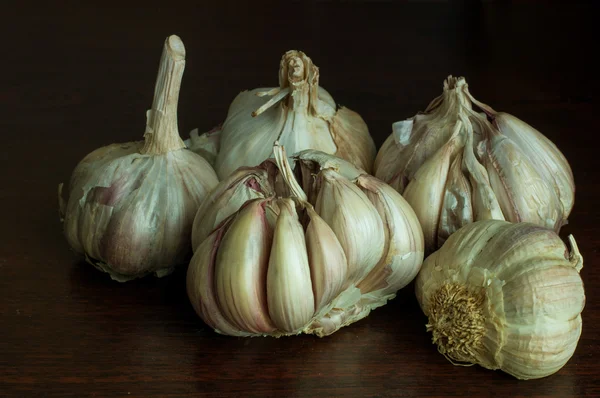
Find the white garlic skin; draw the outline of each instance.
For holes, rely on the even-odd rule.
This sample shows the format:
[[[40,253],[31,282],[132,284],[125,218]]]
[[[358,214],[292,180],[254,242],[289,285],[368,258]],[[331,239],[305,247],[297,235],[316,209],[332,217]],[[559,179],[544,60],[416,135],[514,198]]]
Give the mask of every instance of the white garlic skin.
[[[416,296],[423,311],[429,318],[429,326],[440,352],[452,361],[478,364],[489,369],[500,369],[520,379],[533,379],[549,376],[563,367],[574,353],[580,337],[582,326],[581,313],[585,304],[584,286],[579,274],[584,262],[571,235],[571,253],[555,232],[530,223],[512,223],[496,220],[472,222],[451,235],[441,248],[426,259],[416,281]]]
[[[188,297],[199,316],[219,333],[237,336],[261,335],[278,336],[308,333],[325,336],[365,317],[374,309],[394,298],[397,291],[415,278],[423,261],[423,235],[416,216],[406,201],[393,189],[374,177],[364,174],[342,159],[313,150],[295,155],[297,171],[280,166],[282,156],[266,161],[258,167],[238,170],[232,178],[222,181],[213,192],[219,192],[240,207],[207,205],[197,216],[194,224],[195,252],[188,269],[187,282]],[[248,196],[247,175],[258,176],[264,169],[272,171],[258,183],[250,183],[255,199]],[[285,191],[273,184],[281,177],[288,186]],[[303,189],[295,180],[293,175],[302,176]],[[272,174],[274,164],[278,165],[278,175]],[[211,199],[215,204],[221,202],[218,196]],[[235,197],[248,199],[240,204]]]
[[[360,115],[345,107],[338,108],[330,94],[323,88],[319,86],[319,70],[304,53],[297,51],[288,51],[283,55],[280,65],[280,87],[260,88],[242,92],[236,96],[229,108],[227,116],[219,131],[207,133],[203,136],[190,138],[200,153],[210,152],[216,156],[214,167],[221,180],[240,167],[257,165],[270,157],[273,142],[277,140],[292,154],[307,149],[314,149],[340,157],[367,171],[371,171],[376,152],[376,147],[366,124]],[[252,114],[273,99],[277,99],[276,103],[257,115]]]
[[[69,186],[69,192],[64,211],[64,231],[70,246],[77,252],[82,254],[97,267],[109,273],[114,280],[124,281],[153,273],[161,276],[170,273],[176,265],[184,264],[191,254],[190,235],[194,216],[203,199],[218,182],[216,175],[209,164],[199,156],[185,148],[159,155],[144,155],[139,153],[145,142],[140,141],[124,144],[114,144],[94,151],[81,161],[74,171]]]
[[[374,166],[376,176],[396,189],[403,195],[415,210],[425,233],[427,253],[441,246],[449,234],[470,222],[489,219],[506,220],[512,222],[529,222],[558,231],[566,223],[573,206],[575,187],[571,169],[564,156],[553,143],[532,127],[515,117],[505,113],[497,112],[471,95],[464,79],[450,76],[444,83],[444,93],[432,101],[426,110],[409,119],[392,124],[393,132],[386,140],[377,155]],[[473,104],[485,112],[475,112]],[[455,140],[452,152],[447,148]],[[460,163],[455,162],[460,156]]]

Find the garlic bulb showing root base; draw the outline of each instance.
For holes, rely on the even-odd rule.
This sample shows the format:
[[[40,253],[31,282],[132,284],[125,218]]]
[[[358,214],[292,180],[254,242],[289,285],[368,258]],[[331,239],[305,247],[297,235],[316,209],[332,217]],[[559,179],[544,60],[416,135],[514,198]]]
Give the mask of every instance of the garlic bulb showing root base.
[[[551,375],[563,367],[574,353],[582,330],[581,313],[585,304],[584,286],[579,273],[583,266],[583,259],[572,236],[569,236],[571,253],[555,232],[530,223],[512,223],[496,220],[473,222],[461,228],[448,239],[441,248],[426,259],[416,281],[416,295],[422,310],[429,319],[427,330],[432,332],[433,340],[442,354],[452,362],[478,364],[489,369],[500,369],[520,379],[533,379]]]
[[[318,151],[306,150],[295,155],[296,167],[293,171],[282,146],[276,145],[274,151],[275,159],[269,159],[254,168],[240,168],[217,186],[198,211],[192,234],[194,253],[187,273],[187,290],[190,301],[201,318],[219,333],[237,336],[271,335],[278,336],[308,333],[325,336],[367,316],[371,310],[383,305],[417,276],[423,259],[423,235],[415,214],[403,198],[391,187],[341,159]]]
[[[376,153],[375,144],[362,117],[345,107],[338,107],[329,93],[319,85],[319,70],[303,52],[291,50],[285,53],[280,61],[279,80],[279,88],[262,88],[241,92],[233,101],[221,129],[198,136],[196,132],[191,135],[191,148],[201,153],[216,156],[215,169],[220,179],[224,179],[241,166],[256,166],[271,155],[272,143],[277,140],[292,154],[305,149],[314,149],[343,158],[370,173]]]
[[[59,199],[66,237],[71,247],[77,252],[85,255],[86,260],[118,281],[125,281],[152,273],[162,277],[171,272],[176,265],[183,264],[191,257],[190,234],[194,216],[201,202],[218,182],[216,175],[210,164],[194,152],[187,150],[179,135],[177,125],[177,104],[181,80],[185,64],[185,48],[178,36],[170,36],[165,43],[156,84],[152,109],[147,112],[147,124],[144,141],[110,145],[96,150],[89,154],[77,165],[70,180],[67,200],[62,199],[63,183],[59,187]]]
[[[566,223],[573,206],[575,186],[571,169],[566,159],[553,143],[535,129],[511,115],[496,112],[488,106],[476,100],[470,93],[465,79],[450,76],[444,81],[444,93],[432,101],[425,111],[409,119],[394,124],[392,133],[380,149],[375,162],[375,175],[398,190],[413,207],[423,227],[427,253],[435,250],[456,230],[473,221],[495,219],[513,222],[529,222],[558,231]],[[485,112],[475,112],[472,104],[476,105]]]

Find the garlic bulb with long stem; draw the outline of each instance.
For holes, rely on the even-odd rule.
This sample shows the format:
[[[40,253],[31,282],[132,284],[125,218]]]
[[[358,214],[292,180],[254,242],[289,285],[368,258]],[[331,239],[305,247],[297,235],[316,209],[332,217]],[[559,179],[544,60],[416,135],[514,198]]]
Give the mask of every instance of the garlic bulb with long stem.
[[[456,230],[473,221],[495,219],[513,222],[530,222],[558,231],[565,224],[573,206],[575,189],[572,172],[565,158],[552,142],[530,126],[513,116],[495,111],[487,105],[476,100],[469,91],[465,79],[450,76],[444,81],[444,93],[432,101],[425,111],[411,118],[394,124],[393,131],[378,153],[375,163],[375,176],[390,184],[402,194],[416,211],[424,231],[427,252],[435,250]],[[478,112],[473,109],[474,104],[485,112]]]
[[[435,252],[426,259],[415,283],[417,299],[428,320],[427,330],[432,332],[433,340],[440,352],[452,362],[477,364],[490,369],[500,369],[520,379],[540,378],[553,374],[565,365],[573,354],[578,343],[582,327],[581,313],[585,304],[584,286],[579,273],[584,263],[573,237],[569,236],[571,247],[570,252],[557,234],[551,230],[529,223],[513,223],[497,220],[471,222],[457,231]]]
[[[199,136],[195,132],[190,138],[190,147],[200,153],[208,153],[216,158],[214,165],[219,178],[223,179],[241,166],[256,166],[270,156],[272,143],[277,139],[291,154],[306,149],[314,149],[343,158],[370,173],[376,153],[376,148],[363,119],[356,113],[345,107],[338,107],[329,93],[319,85],[319,70],[308,56],[302,52],[293,50],[285,53],[281,59],[279,73],[279,88],[262,88],[241,92],[230,105],[227,117],[221,128]]]
[[[109,145],[98,149],[87,155],[75,168],[68,187],[68,199],[62,200],[63,183],[59,187],[59,199],[66,237],[71,247],[77,252],[85,255],[87,261],[120,282],[154,273],[159,277],[170,273],[176,265],[185,263],[192,253],[189,239],[194,216],[201,202],[219,181],[211,165],[200,156],[186,148],[179,135],[177,124],[177,103],[185,62],[185,48],[178,36],[170,36],[165,42],[158,73],[152,107],[147,113],[147,124],[143,141]]]
[[[324,336],[365,317],[373,310],[395,297],[396,292],[414,279],[423,260],[423,235],[416,216],[408,204],[394,189],[342,159],[315,150],[306,150],[294,155],[296,167],[292,170],[282,146],[277,144],[274,149],[274,157],[253,168],[241,168],[220,183],[197,212],[192,235],[195,252],[188,269],[187,290],[191,303],[202,319],[219,333],[240,336],[263,335],[277,336],[309,333]]]

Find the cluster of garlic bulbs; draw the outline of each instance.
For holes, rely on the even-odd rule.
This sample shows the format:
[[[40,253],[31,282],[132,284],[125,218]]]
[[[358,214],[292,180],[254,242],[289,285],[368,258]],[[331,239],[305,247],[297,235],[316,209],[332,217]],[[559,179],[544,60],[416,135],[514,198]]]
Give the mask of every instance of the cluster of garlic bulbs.
[[[427,327],[431,332],[440,352],[452,361],[477,364],[490,369],[500,369],[520,379],[530,379],[544,377],[557,372],[572,356],[579,340],[582,328],[581,313],[585,304],[584,286],[579,273],[584,264],[573,237],[569,236],[571,247],[570,253],[556,233],[551,230],[529,223],[512,223],[498,220],[477,221],[463,227],[453,234],[438,251],[427,257],[416,280],[416,294],[421,307],[429,319]]]
[[[291,50],[285,53],[281,59],[279,73],[279,88],[260,88],[242,92],[236,97],[230,106],[227,117],[222,127],[200,136],[195,131],[191,138],[191,148],[201,153],[204,157],[215,158],[214,167],[221,180],[242,166],[255,166],[270,157],[273,143],[277,140],[292,154],[307,149],[315,149],[345,159],[370,173],[376,153],[376,149],[367,127],[360,115],[345,107],[338,108],[330,94],[323,88],[319,86],[319,70],[303,52]]]
[[[275,160],[269,159],[257,167],[239,169],[218,185],[197,212],[192,237],[195,252],[188,269],[187,292],[193,307],[206,323],[220,333],[237,336],[264,335],[276,336],[307,333],[325,336],[368,315],[371,310],[383,305],[416,276],[423,260],[423,237],[415,214],[403,198],[391,187],[341,159],[315,150],[302,151],[295,156],[296,170],[292,170],[282,146],[277,144],[274,149]]]
[[[444,93],[432,101],[425,111],[393,125],[393,132],[380,149],[375,162],[375,175],[398,190],[411,205],[417,214],[424,232],[427,253],[435,250],[456,230],[473,221],[493,219],[515,222],[529,222],[558,231],[566,222],[574,202],[574,184],[572,172],[566,159],[553,143],[532,127],[513,116],[497,112],[472,97],[465,79],[450,76],[444,83]],[[485,112],[477,112],[472,108],[473,102]]]
[[[109,145],[98,149],[87,155],[75,168],[68,187],[68,199],[63,199],[63,184],[59,184],[59,199],[66,238],[75,251],[85,255],[86,260],[118,281],[125,281],[154,273],[160,277],[171,272],[175,266],[185,264],[191,254],[190,235],[194,216],[203,199],[218,182],[217,176],[209,163],[200,156],[186,148],[179,135],[177,124],[177,103],[185,62],[185,48],[178,36],[170,36],[165,42],[159,68],[152,108],[147,112],[147,124],[143,141]]]
[[[424,112],[393,125],[393,132],[377,154],[366,124],[357,113],[336,105],[331,96],[319,85],[319,70],[303,52],[289,51],[281,58],[278,87],[241,92],[232,103],[223,125],[203,135],[193,132],[187,143],[180,139],[177,124],[177,102],[185,61],[185,49],[178,36],[170,36],[164,44],[152,108],[148,112],[144,141],[108,145],[89,154],[75,167],[64,200],[62,183],[59,187],[59,199],[66,237],[72,248],[115,280],[124,281],[154,273],[161,277],[191,258],[186,279],[188,297],[198,315],[219,333],[236,336],[280,336],[306,333],[325,336],[368,315],[416,278],[416,295],[438,348],[449,360],[500,369],[521,379],[545,377],[558,371],[573,354],[580,338],[585,297],[580,271],[584,262],[571,235],[571,253],[557,235],[573,208],[575,187],[570,166],[555,145],[532,127],[513,116],[496,111],[472,97],[464,78],[447,77],[442,95],[432,101]],[[284,147],[291,153],[292,168]]]

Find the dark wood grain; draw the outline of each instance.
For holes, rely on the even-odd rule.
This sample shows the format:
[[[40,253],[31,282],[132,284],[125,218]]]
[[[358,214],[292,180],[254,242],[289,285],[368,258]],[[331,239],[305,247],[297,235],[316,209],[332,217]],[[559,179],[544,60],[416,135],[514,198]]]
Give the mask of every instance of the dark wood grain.
[[[0,79],[0,118],[2,129],[0,207],[0,395],[14,397],[37,396],[193,396],[349,396],[372,397],[431,395],[444,396],[600,396],[599,337],[600,322],[599,195],[597,61],[597,5],[538,2],[337,2],[331,1],[222,3],[217,1],[120,3],[54,2],[46,6],[3,4]],[[161,47],[166,35],[179,34],[188,49],[179,109],[180,132],[185,133],[193,128],[208,129],[222,121],[233,97],[242,89],[276,84],[279,59],[286,49],[304,50],[320,68],[321,82],[337,101],[362,114],[379,146],[388,135],[393,122],[413,115],[441,92],[443,79],[449,74],[466,76],[473,94],[490,105],[517,115],[550,137],[570,159],[577,185],[576,206],[561,236],[574,233],[586,262],[582,272],[587,297],[581,341],[571,361],[551,378],[525,382],[479,367],[454,367],[437,352],[428,335],[411,286],[401,291],[396,299],[359,322],[323,339],[310,336],[242,339],[217,335],[196,316],[184,293],[184,270],[161,280],[149,278],[120,285],[97,271],[69,251],[58,220],[55,186],[68,179],[77,162],[90,151],[108,143],[141,139],[145,124],[145,110],[150,106]]]

